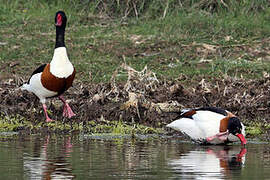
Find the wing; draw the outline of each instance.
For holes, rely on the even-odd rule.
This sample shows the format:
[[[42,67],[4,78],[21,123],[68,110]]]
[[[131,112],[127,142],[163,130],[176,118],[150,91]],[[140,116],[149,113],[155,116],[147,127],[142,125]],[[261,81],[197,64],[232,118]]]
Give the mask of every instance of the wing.
[[[39,66],[32,74],[29,79],[27,83],[29,84],[31,77],[36,74],[43,72],[44,68],[45,68],[46,64],[42,64],[44,65]]]
[[[220,108],[214,107],[203,107],[201,108],[197,108],[194,110],[199,111],[209,111],[219,114],[226,116],[228,115],[226,114],[228,114],[226,110]]]
[[[195,113],[196,115],[196,109],[183,109],[182,111],[181,109],[181,113],[179,117],[180,118],[187,118],[194,119],[192,117]]]
[[[223,109],[215,107],[202,107],[200,108],[188,109],[184,109],[181,111],[180,118],[192,118],[193,120],[193,115],[200,111],[203,111],[216,113],[221,115],[226,116],[228,115],[227,111]]]
[[[189,136],[194,140],[198,140],[203,139],[206,137],[204,133],[198,126],[194,120],[187,118],[182,118],[178,120],[176,120],[167,125],[167,127],[169,127],[177,131],[179,131]]]
[[[214,135],[220,132],[220,124],[221,120],[225,118],[226,116],[223,115],[215,112],[202,110],[196,111],[196,114],[193,115],[193,118],[196,123],[200,129],[204,132],[206,137],[209,137]]]

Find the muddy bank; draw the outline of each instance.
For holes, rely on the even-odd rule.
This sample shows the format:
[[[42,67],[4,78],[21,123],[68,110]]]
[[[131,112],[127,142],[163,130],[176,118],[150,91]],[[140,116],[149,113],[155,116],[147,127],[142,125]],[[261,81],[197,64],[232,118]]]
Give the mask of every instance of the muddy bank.
[[[56,98],[49,99],[47,104],[50,111],[50,115],[54,120],[67,123],[72,122],[83,124],[88,124],[85,122],[94,121],[97,123],[104,123],[104,120],[109,121],[116,121],[121,120],[129,124],[137,123],[152,127],[163,127],[177,117],[177,113],[167,113],[178,111],[183,108],[206,106],[215,106],[224,108],[238,115],[243,122],[247,124],[254,123],[269,123],[270,107],[270,78],[266,77],[260,80],[247,80],[243,79],[226,77],[222,79],[207,79],[203,77],[199,78],[190,82],[183,76],[174,81],[162,80],[157,79],[154,73],[146,68],[141,71],[137,71],[126,65],[123,65],[117,69],[112,77],[110,82],[99,84],[85,84],[75,81],[73,85],[65,94],[66,99],[70,100],[70,104],[76,114],[72,119],[63,119],[62,114],[62,102]],[[0,108],[0,112],[2,117],[8,116],[13,117],[18,114],[34,124],[37,124],[45,120],[40,102],[34,95],[26,91],[21,91],[19,88],[20,81],[15,75],[6,79],[2,79],[0,83],[0,97],[1,101]],[[127,80],[120,83],[116,81],[119,70],[126,72]]]

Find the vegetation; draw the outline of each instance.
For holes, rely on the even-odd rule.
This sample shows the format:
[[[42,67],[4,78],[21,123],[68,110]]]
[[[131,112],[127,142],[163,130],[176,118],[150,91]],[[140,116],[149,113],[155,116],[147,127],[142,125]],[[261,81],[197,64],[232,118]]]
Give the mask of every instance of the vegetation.
[[[135,68],[141,68],[147,65],[156,72],[158,76],[175,79],[182,73],[192,79],[199,75],[222,76],[226,75],[235,76],[244,76],[250,78],[262,77],[264,71],[269,72],[268,39],[270,30],[268,1],[253,1],[249,0],[235,1],[195,1],[180,1],[176,0],[160,1],[121,1],[117,0],[111,1],[100,0],[92,1],[18,1],[2,1],[0,6],[1,46],[0,62],[4,65],[1,69],[1,74],[17,71],[17,75],[25,75],[25,72],[30,72],[38,65],[50,60],[47,54],[52,54],[54,43],[54,30],[53,21],[56,10],[64,9],[68,15],[67,38],[67,45],[71,59],[79,73],[79,80],[90,82],[101,82],[108,81],[114,71],[118,66],[120,62],[125,62]]]
[[[158,79],[177,81],[181,78],[181,83],[186,86],[200,82],[202,78],[209,80],[217,78],[231,77],[258,80],[269,76],[270,66],[269,60],[270,12],[269,2],[265,0],[258,1],[246,0],[235,1],[231,0],[152,0],[148,1],[126,0],[80,0],[40,1],[0,0],[0,91],[2,82],[7,82],[14,78],[17,86],[27,79],[31,73],[38,65],[50,61],[54,46],[55,32],[53,22],[55,11],[64,10],[69,18],[66,33],[66,45],[69,51],[70,58],[77,70],[76,83],[104,83],[109,82],[113,74],[120,64],[125,63],[135,69],[142,69],[146,66],[157,74]],[[116,81],[123,82],[127,77],[119,72]],[[120,129],[114,131],[121,131],[121,125],[117,124]]]
[[[130,125],[124,123],[120,121],[106,121],[105,119],[101,119],[98,124],[94,121],[88,121],[86,124],[73,122],[69,123],[58,122],[58,121],[50,123],[39,122],[38,124],[34,124],[31,122],[20,116],[14,117],[4,116],[0,117],[0,132],[14,131],[18,131],[23,130],[29,132],[37,132],[41,131],[56,132],[82,132],[96,134],[104,133],[119,134],[128,134],[132,135],[137,134],[160,134],[165,132],[160,128],[153,128],[138,124]]]

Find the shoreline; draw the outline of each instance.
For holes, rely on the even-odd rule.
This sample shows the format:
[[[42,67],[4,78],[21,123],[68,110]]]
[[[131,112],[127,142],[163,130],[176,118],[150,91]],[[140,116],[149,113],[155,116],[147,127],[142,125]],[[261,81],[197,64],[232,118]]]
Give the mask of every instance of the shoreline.
[[[227,77],[226,79],[210,79],[206,80],[204,76],[200,81],[194,81],[186,86],[181,80],[173,81],[152,79],[148,81],[139,81],[138,77],[134,75],[124,82],[111,81],[107,83],[91,84],[83,84],[77,81],[74,84],[64,95],[77,115],[70,119],[62,118],[62,102],[56,98],[47,99],[49,114],[56,121],[51,123],[46,123],[40,102],[33,94],[20,90],[15,77],[4,80],[0,85],[0,97],[3,101],[0,105],[0,131],[14,131],[37,132],[41,131],[56,132],[110,133],[115,132],[122,134],[140,133],[145,134],[176,133],[170,129],[168,132],[165,126],[177,117],[177,113],[183,108],[199,107],[204,106],[215,106],[224,108],[236,114],[245,125],[247,136],[253,137],[260,136],[267,140],[270,128],[266,114],[270,114],[270,108],[268,108],[270,96],[266,91],[261,90],[270,87],[270,79],[251,80],[239,79]]]

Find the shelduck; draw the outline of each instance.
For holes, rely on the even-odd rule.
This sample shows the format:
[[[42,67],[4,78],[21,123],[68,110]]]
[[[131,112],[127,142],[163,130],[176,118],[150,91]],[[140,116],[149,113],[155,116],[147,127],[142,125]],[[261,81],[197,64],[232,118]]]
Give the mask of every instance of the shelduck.
[[[67,19],[66,14],[62,11],[58,11],[55,17],[56,35],[56,39],[54,52],[52,60],[49,64],[44,64],[37,68],[32,74],[27,83],[22,85],[21,88],[22,90],[26,90],[35,94],[40,100],[42,104],[44,112],[46,118],[46,122],[50,122],[53,121],[48,115],[47,111],[47,107],[45,103],[47,98],[53,97],[57,97],[64,103],[63,116],[70,118],[75,115],[71,108],[62,95],[68,88],[72,86],[72,83],[75,77],[76,72],[68,57],[64,39],[65,35],[65,30]]]
[[[214,107],[201,107],[203,108],[186,109],[182,110],[179,119],[174,121],[166,126],[181,132],[189,136],[193,141],[204,144],[225,144],[236,141],[240,140],[242,145],[245,145],[247,141],[245,138],[245,129],[244,125],[240,122],[239,118],[232,113],[226,110],[220,108]]]
[[[181,151],[181,155],[177,158],[172,159],[168,161],[168,165],[170,169],[174,171],[177,176],[178,177],[173,179],[206,179],[204,180],[211,179],[231,179],[231,175],[239,170],[244,166],[247,151],[246,148],[239,148],[235,146],[231,146],[225,148],[221,146],[210,147],[198,147],[195,149],[191,149],[185,153],[185,149]]]

